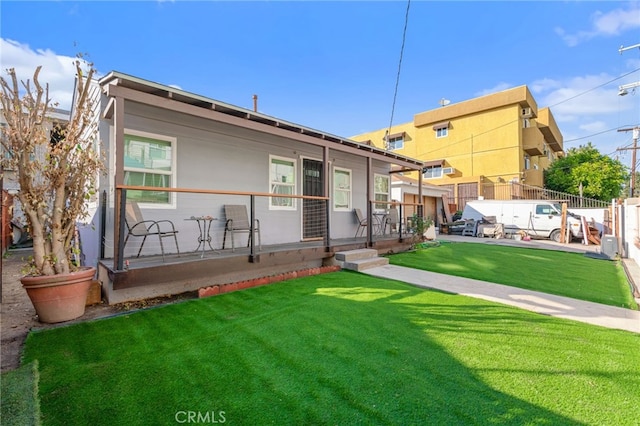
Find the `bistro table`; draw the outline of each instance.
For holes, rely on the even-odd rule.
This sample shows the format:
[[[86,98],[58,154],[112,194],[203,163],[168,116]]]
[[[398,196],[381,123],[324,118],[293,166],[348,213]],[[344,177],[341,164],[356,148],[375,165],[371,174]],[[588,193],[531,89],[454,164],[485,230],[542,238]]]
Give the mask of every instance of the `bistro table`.
[[[199,230],[198,240],[198,245],[195,252],[198,252],[201,248],[201,258],[203,258],[205,253],[206,245],[208,244],[211,250],[219,254],[219,251],[215,250],[211,244],[212,238],[210,233],[210,229],[213,221],[217,220],[219,219],[211,216],[192,216],[184,220],[190,221],[194,221],[197,223]]]
[[[373,211],[374,226],[373,230],[374,234],[380,235],[384,235],[386,230],[386,225],[388,214],[386,211]]]

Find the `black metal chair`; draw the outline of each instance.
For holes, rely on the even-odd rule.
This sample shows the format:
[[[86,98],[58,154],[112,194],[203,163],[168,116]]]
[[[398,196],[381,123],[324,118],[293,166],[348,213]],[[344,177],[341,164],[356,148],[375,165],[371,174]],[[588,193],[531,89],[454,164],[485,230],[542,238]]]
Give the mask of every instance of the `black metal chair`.
[[[368,225],[368,221],[367,219],[362,213],[361,209],[357,208],[354,208],[354,213],[358,222],[358,227],[357,229],[354,237],[357,237],[359,232],[362,230],[362,232],[361,236],[364,235],[364,231]]]
[[[389,229],[389,234],[398,233],[402,222],[403,228],[406,228],[400,217],[399,213],[397,208],[393,207],[389,209],[389,210],[384,220],[384,224],[383,233],[386,233],[387,226]]]
[[[227,233],[231,234],[231,238],[232,251],[235,251],[234,235],[237,233],[248,233],[249,235],[247,245],[248,247],[253,237],[247,211],[247,207],[244,205],[224,205],[225,215],[226,221],[222,248],[225,248]],[[253,232],[257,233],[259,250],[261,250],[260,220],[255,219]]]
[[[179,254],[179,250],[176,233],[178,233],[172,221],[166,220],[161,220],[157,221],[151,220],[144,220],[140,209],[137,202],[129,201],[126,205],[126,211],[125,220],[128,231],[124,244],[126,246],[129,237],[143,237],[143,239],[136,257],[139,257],[147,237],[151,235],[158,235],[163,261],[165,260],[165,254],[162,239],[168,237],[173,237],[175,241],[177,253]]]

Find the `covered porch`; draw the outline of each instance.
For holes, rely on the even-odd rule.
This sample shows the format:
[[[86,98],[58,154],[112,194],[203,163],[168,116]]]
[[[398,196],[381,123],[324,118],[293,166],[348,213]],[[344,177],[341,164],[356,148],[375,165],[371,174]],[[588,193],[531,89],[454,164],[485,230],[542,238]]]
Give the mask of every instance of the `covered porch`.
[[[101,80],[100,132],[109,161],[108,177],[103,180],[96,235],[100,248],[95,258],[104,295],[112,303],[180,293],[207,286],[330,264],[336,251],[373,247],[381,252],[406,250],[412,245],[405,225],[387,227],[384,222],[391,203],[391,174],[423,170],[421,161],[204,97],[113,71]],[[126,208],[132,202],[137,203],[145,220],[171,222],[175,229],[167,239],[159,239],[152,235],[144,242],[132,237],[126,219]],[[245,207],[251,228],[243,235],[229,235],[226,208],[230,205]],[[423,205],[402,205],[401,219],[423,214]],[[366,220],[356,219],[355,210],[361,210]],[[234,241],[235,250],[229,247],[229,237]]]

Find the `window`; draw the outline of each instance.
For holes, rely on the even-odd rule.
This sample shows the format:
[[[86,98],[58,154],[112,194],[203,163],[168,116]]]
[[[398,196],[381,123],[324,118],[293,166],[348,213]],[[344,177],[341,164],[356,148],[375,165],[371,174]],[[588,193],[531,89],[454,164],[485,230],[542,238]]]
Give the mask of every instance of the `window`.
[[[531,167],[531,160],[529,156],[530,155],[525,155],[524,158],[524,168],[525,170],[529,170]]]
[[[427,179],[441,178],[443,175],[443,167],[441,166],[435,166],[431,167],[426,167],[424,173],[423,172],[423,177]]]
[[[559,212],[556,210],[550,205],[536,205],[536,214],[539,215],[559,215]]]
[[[444,127],[445,128],[439,128],[435,130],[436,132],[436,138],[440,138],[447,137],[448,135],[448,128]]]
[[[125,131],[124,144],[124,185],[145,186],[163,188],[174,188],[176,179],[175,154],[176,138],[131,131]],[[175,199],[170,192],[162,191],[127,190],[127,198],[141,203],[148,203],[154,205],[170,205],[174,204]]]
[[[451,122],[448,121],[444,122],[438,123],[433,126],[433,130],[434,130],[436,134],[436,138],[440,138],[447,137],[448,135],[448,130],[450,126],[450,123]]]
[[[274,194],[291,195],[295,194],[296,163],[294,159],[270,156],[270,193]],[[275,209],[283,209],[292,210],[296,208],[295,202],[293,198],[277,197],[270,197],[270,208]]]
[[[399,136],[393,136],[395,135],[390,136],[388,144],[388,148],[389,150],[393,150],[402,149],[404,146],[404,136],[403,134]]]
[[[383,201],[386,203],[376,203],[374,206],[374,210],[385,210],[389,207],[387,203],[389,199],[390,181],[389,176],[376,174],[374,177],[374,197],[375,201]]]
[[[529,128],[530,126],[530,122],[529,118],[524,118],[523,121],[523,128]]]
[[[338,168],[335,166],[333,176],[333,188],[334,210],[337,211],[351,211],[351,170]]]

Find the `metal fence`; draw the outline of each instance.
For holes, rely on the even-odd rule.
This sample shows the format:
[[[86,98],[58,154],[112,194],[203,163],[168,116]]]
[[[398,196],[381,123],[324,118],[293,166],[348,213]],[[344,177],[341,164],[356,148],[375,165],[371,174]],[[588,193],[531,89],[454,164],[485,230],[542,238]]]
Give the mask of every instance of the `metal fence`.
[[[567,202],[569,208],[603,208],[609,206],[609,202],[578,196],[562,192],[528,185],[520,183],[507,182],[505,183],[486,183],[482,185],[482,195],[484,199],[505,200],[516,200],[520,199],[560,201]],[[467,197],[460,205],[466,204],[466,201],[470,201],[478,198]]]

